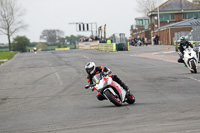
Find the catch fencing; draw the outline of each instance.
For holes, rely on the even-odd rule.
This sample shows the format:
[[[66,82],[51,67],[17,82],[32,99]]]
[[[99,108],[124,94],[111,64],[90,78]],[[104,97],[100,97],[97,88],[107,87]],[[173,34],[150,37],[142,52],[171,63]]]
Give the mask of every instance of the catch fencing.
[[[115,43],[116,43],[116,47],[117,51],[124,51],[129,50],[129,45],[126,40],[125,34],[123,33],[117,33],[113,34],[112,38],[112,42]]]

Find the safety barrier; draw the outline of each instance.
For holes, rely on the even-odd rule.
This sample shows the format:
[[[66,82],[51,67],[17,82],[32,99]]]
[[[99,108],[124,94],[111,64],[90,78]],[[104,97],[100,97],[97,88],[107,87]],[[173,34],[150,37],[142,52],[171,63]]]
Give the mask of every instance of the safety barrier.
[[[78,48],[81,49],[98,49],[98,41],[93,41],[91,42],[81,42],[78,44]]]
[[[116,47],[117,51],[129,51],[129,43],[124,44],[126,43],[119,43],[115,45],[117,46]]]
[[[116,44],[114,43],[109,44],[105,43],[101,43],[99,44],[98,45],[98,49],[102,51],[115,52],[117,51],[116,46]]]
[[[55,48],[56,51],[61,50],[70,50],[70,48]]]

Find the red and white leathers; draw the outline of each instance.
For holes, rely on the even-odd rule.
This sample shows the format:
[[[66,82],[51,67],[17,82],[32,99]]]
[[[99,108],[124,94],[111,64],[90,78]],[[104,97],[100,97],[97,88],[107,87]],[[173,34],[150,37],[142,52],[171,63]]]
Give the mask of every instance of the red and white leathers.
[[[100,73],[101,72],[104,74],[110,74],[111,72],[111,70],[109,68],[101,66],[97,66],[95,69],[94,73],[92,74],[88,73],[87,80],[89,84],[89,85],[93,84],[92,79],[95,75]],[[110,75],[111,78],[119,84],[128,92],[129,92],[129,88],[116,76],[118,75]],[[104,100],[105,98],[99,93],[97,93],[97,98],[100,100]]]

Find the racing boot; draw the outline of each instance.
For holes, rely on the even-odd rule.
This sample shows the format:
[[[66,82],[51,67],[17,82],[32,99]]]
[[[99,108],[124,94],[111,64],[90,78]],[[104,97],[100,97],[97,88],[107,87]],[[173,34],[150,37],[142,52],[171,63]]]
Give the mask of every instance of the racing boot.
[[[119,83],[126,91],[128,96],[130,93],[130,91],[128,86],[126,86],[120,79],[120,83]]]
[[[178,60],[179,63],[184,63],[184,61],[181,56]]]
[[[125,85],[116,75],[112,75],[112,79],[115,81],[122,87],[126,90],[128,96],[130,94],[130,90],[129,90],[128,86]]]

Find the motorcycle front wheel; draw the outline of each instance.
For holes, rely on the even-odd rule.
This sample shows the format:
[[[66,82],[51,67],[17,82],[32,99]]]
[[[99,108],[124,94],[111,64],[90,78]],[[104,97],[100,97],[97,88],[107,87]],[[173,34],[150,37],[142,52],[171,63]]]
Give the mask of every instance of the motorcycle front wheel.
[[[122,106],[122,103],[120,99],[112,94],[109,90],[106,90],[104,93],[106,96],[110,101],[111,102],[115,105],[118,106]]]
[[[197,73],[197,70],[196,65],[193,59],[191,62],[191,64],[193,71],[190,72],[194,73]]]

